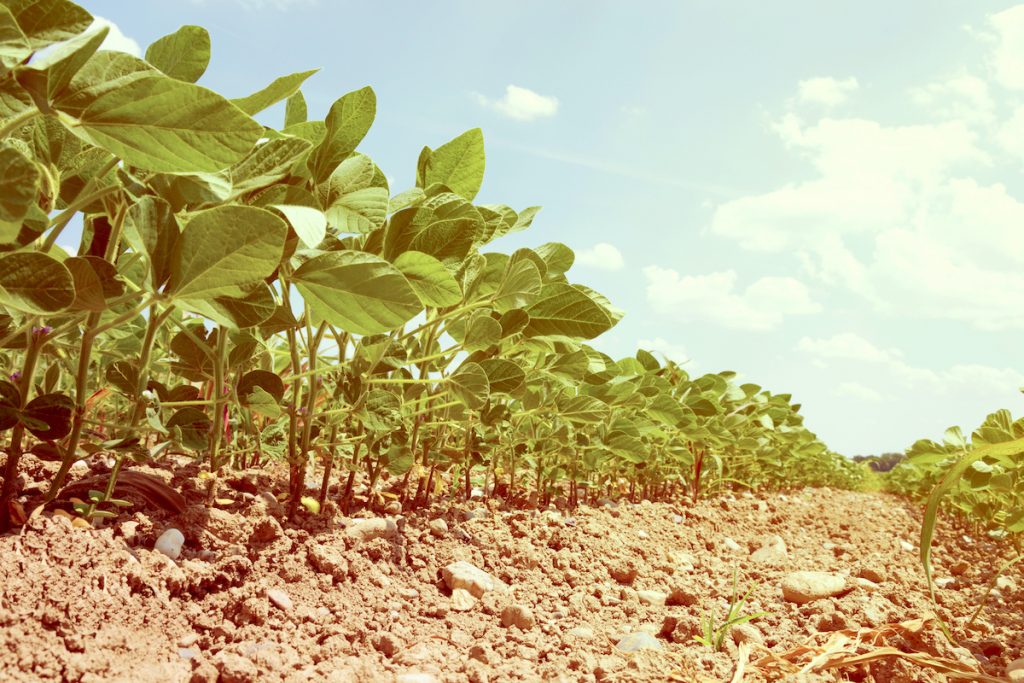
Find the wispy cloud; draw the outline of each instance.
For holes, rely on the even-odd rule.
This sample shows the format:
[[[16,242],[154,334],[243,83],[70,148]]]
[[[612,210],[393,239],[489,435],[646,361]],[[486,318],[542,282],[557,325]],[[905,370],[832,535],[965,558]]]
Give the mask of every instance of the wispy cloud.
[[[515,150],[536,157],[648,183],[669,187],[694,191],[719,198],[732,198],[744,192],[735,188],[654,173],[647,170],[628,165],[564,151],[524,145],[492,136],[488,139],[492,144]]]
[[[624,266],[624,259],[619,249],[611,244],[602,242],[577,252],[575,263],[600,270],[615,271],[621,270]]]
[[[798,97],[801,102],[828,107],[837,106],[847,101],[852,93],[858,89],[859,85],[856,78],[837,79],[830,77],[816,77],[800,81],[798,85]]]
[[[551,118],[557,114],[559,107],[559,101],[555,96],[542,95],[527,88],[511,84],[506,87],[505,95],[500,98],[493,99],[481,94],[476,95],[477,102],[482,106],[493,110],[507,117],[520,121],[528,122],[543,118]]]

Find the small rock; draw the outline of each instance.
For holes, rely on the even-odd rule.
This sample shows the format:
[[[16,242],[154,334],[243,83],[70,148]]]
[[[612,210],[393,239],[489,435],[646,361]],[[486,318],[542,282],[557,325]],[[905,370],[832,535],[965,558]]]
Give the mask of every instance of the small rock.
[[[641,539],[647,539],[649,538],[649,534],[645,531],[640,529],[637,533],[637,537]]]
[[[584,640],[590,640],[594,638],[594,632],[592,628],[585,626],[581,626],[568,630],[566,634]]]
[[[751,560],[755,562],[769,564],[776,564],[784,562],[788,557],[787,547],[783,539],[780,536],[774,535],[767,538],[761,547],[751,554]]]
[[[954,588],[956,587],[957,582],[956,578],[952,577],[936,577],[934,581],[935,586],[941,589]]]
[[[437,538],[442,538],[448,533],[449,529],[447,522],[444,519],[439,518],[432,520],[429,524],[430,534]]]
[[[468,590],[461,588],[456,588],[452,590],[451,601],[451,608],[456,611],[470,611],[475,607],[478,601]]]
[[[416,672],[408,672],[406,673],[398,674],[395,679],[395,683],[438,683],[437,677],[430,673]]]
[[[184,543],[184,536],[180,530],[173,528],[164,531],[154,544],[154,550],[161,553],[169,558],[173,560],[177,560],[181,553],[182,547]]]
[[[666,604],[672,606],[692,606],[698,604],[700,598],[694,590],[684,587],[674,587],[671,591],[666,600]]]
[[[272,603],[284,612],[290,612],[294,606],[292,600],[288,594],[283,590],[274,588],[276,589],[268,589],[266,592],[267,597],[270,601]]]
[[[802,604],[825,598],[843,594],[847,590],[845,578],[838,575],[814,571],[799,571],[788,574],[783,580],[781,586],[784,599],[791,602]]]
[[[660,641],[648,632],[640,631],[625,635],[616,645],[617,649],[624,652],[634,652],[646,649],[652,649],[659,650],[663,647]]]
[[[501,622],[503,626],[507,628],[514,625],[524,631],[532,629],[536,622],[532,610],[526,606],[520,605],[511,605],[504,608],[501,615]]]
[[[875,567],[861,567],[858,574],[859,577],[866,579],[875,583],[883,583],[886,579],[886,574],[882,569]]]
[[[387,632],[383,632],[375,635],[371,641],[375,649],[385,655],[386,657],[391,658],[401,649],[401,642],[394,634]]]
[[[999,576],[995,582],[995,588],[1005,593],[1013,592],[1017,590],[1017,584],[1011,577],[1005,576]]]
[[[730,634],[734,642],[738,644],[744,643],[759,644],[764,644],[764,637],[757,627],[749,623],[745,623],[734,626],[730,629]]]
[[[915,550],[916,548],[914,545],[904,540],[900,540],[899,543],[901,548],[905,551],[911,552]]]
[[[490,591],[505,591],[509,588],[507,584],[484,571],[465,561],[459,561],[446,566],[442,571],[442,576],[447,586],[453,590],[461,588],[466,590],[474,597],[479,597]]]
[[[967,573],[971,566],[969,562],[961,560],[955,563],[950,567],[950,571],[952,575],[957,576],[961,576]]]
[[[871,592],[879,591],[880,587],[877,583],[865,578],[859,577],[855,579],[856,586],[870,593]]]
[[[490,654],[487,648],[479,644],[471,646],[468,653],[469,658],[480,662],[486,665],[490,663]]]
[[[638,574],[638,570],[635,564],[631,561],[624,561],[609,566],[609,572],[612,578],[617,582],[623,584],[631,584],[636,578]]]
[[[637,594],[638,599],[641,603],[654,606],[664,606],[666,603],[669,596],[667,593],[651,590],[639,590]]]
[[[397,524],[393,519],[383,518],[366,519],[354,520],[352,524],[346,528],[346,534],[350,537],[363,542],[378,538],[392,538],[398,535],[399,530]]]
[[[684,520],[684,518],[677,514],[672,516],[672,522],[676,524],[682,524]]]
[[[329,575],[337,582],[341,582],[346,579],[349,571],[349,564],[343,549],[327,544],[317,544],[308,546],[307,555],[309,563],[319,572]]]
[[[177,645],[181,648],[190,648],[198,641],[199,637],[198,633],[193,632],[187,634],[183,636],[177,641]]]
[[[722,541],[722,546],[731,552],[738,552],[742,550],[741,546],[734,540],[729,537],[725,537]],[[723,503],[725,502],[723,499]]]
[[[1024,682],[1024,658],[1018,658],[1008,664],[1006,670],[1007,678],[1014,683]]]
[[[669,561],[673,566],[675,571],[683,572],[686,573],[694,571],[696,561],[694,557],[687,553],[673,551],[668,554]]]
[[[196,658],[199,654],[198,650],[191,648],[178,648],[178,656],[182,659],[187,660],[191,660]]]
[[[392,515],[400,515],[402,512],[402,503],[396,500],[390,502],[385,508],[384,510],[387,514]]]

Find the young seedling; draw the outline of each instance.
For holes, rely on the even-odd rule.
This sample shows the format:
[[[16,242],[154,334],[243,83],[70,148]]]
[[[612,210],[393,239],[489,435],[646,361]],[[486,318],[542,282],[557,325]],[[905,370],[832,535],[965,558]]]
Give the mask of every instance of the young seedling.
[[[732,627],[753,621],[770,613],[760,612],[746,615],[743,613],[746,602],[753,590],[753,585],[740,597],[738,591],[738,581],[737,570],[734,569],[733,586],[732,594],[727,613],[721,623],[716,623],[715,612],[707,611],[701,617],[701,635],[694,636],[695,640],[717,652],[721,651]]]

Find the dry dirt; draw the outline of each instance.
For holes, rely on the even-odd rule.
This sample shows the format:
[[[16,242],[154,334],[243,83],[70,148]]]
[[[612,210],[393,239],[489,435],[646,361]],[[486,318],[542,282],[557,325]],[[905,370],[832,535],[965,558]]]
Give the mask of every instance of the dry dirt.
[[[130,512],[99,530],[81,529],[49,511],[35,516],[17,533],[0,539],[0,681],[375,681],[425,683],[430,681],[609,680],[748,681],[777,680],[946,681],[939,671],[968,680],[1004,676],[1007,664],[1024,655],[1024,576],[1014,568],[971,629],[964,626],[1007,549],[975,533],[944,523],[935,546],[940,610],[957,635],[957,646],[947,643],[934,620],[916,549],[920,512],[903,500],[885,495],[815,489],[758,495],[736,494],[691,505],[624,501],[570,511],[505,509],[497,502],[440,503],[391,518],[395,524],[366,522],[368,511],[343,518],[332,505],[290,524],[268,492],[283,493],[287,480],[253,470],[223,482],[209,508],[207,483],[192,472],[173,481],[189,502],[184,512],[173,517],[138,500]],[[724,615],[736,571],[741,593],[753,588],[744,613],[770,613],[727,636],[719,653],[694,641],[703,614]],[[837,594],[800,605],[783,598],[782,580],[792,571],[825,571],[839,576]],[[448,588],[443,569],[461,559],[496,578],[493,589],[477,596]],[[177,562],[152,549],[157,536],[173,526],[187,539]],[[626,653],[616,647],[624,635],[650,634],[658,648]],[[148,470],[169,482],[170,472]]]

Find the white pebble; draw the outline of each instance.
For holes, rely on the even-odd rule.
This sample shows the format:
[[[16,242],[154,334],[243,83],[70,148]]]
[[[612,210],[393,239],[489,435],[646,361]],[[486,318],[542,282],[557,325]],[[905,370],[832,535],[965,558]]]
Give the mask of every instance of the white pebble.
[[[177,560],[181,553],[182,548],[185,539],[181,531],[174,528],[170,528],[163,533],[157,540],[154,545],[154,550],[160,552],[173,560]]]

